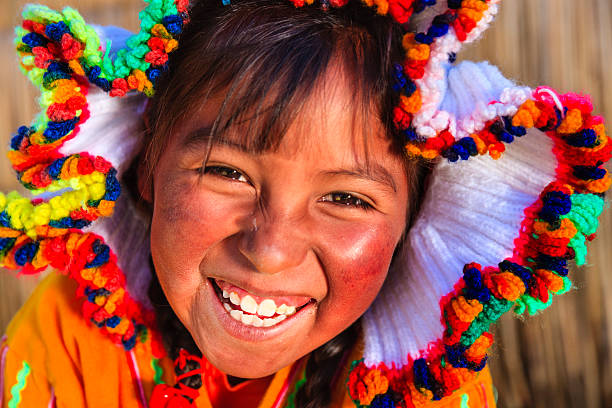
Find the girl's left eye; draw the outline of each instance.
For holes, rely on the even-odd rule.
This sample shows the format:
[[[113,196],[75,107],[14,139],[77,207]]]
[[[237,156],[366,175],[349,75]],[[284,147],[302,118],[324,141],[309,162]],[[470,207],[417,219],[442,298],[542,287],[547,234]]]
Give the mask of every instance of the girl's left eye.
[[[223,166],[206,166],[203,170],[203,174],[209,174],[226,178],[237,181],[249,183],[248,179],[239,171],[235,169]]]
[[[352,207],[361,208],[365,210],[371,209],[374,207],[364,200],[358,197],[351,193],[343,192],[332,192],[322,197],[320,201],[326,202],[330,202],[338,205],[342,205]]]

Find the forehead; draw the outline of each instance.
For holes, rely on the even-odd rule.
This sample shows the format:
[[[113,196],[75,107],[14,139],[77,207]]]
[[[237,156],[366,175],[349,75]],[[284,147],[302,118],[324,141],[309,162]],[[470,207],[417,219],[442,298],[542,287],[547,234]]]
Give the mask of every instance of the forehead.
[[[209,97],[192,114],[188,114],[181,134],[181,142],[202,146],[201,141],[230,144],[247,151],[262,153],[274,152],[286,156],[303,155],[340,157],[344,160],[364,162],[370,159],[376,160],[390,153],[391,144],[372,99],[365,97],[363,89],[359,89],[341,63],[336,59],[331,61],[326,69],[302,100],[292,102],[295,106],[285,106],[279,109],[276,97],[279,89],[271,89],[267,97],[257,106],[249,107],[246,114],[234,116],[231,108],[236,104],[227,95],[228,90]],[[288,126],[278,136],[278,129],[269,132],[263,127],[265,122],[270,120],[271,115],[289,115]],[[270,148],[259,149],[261,140],[279,140]],[[217,126],[213,136],[210,132]]]

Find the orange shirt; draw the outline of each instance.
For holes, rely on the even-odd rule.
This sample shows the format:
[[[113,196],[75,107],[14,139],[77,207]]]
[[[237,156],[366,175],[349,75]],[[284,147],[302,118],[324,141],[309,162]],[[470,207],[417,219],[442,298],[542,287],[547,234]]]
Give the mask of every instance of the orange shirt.
[[[156,383],[163,382],[172,384],[174,380],[172,362],[167,358],[156,360],[153,356],[149,342],[139,343],[129,352],[111,342],[94,326],[85,321],[81,314],[80,303],[75,297],[76,283],[67,277],[53,273],[42,281],[28,301],[16,315],[9,326],[0,351],[1,366],[0,377],[0,406],[4,408],[33,407],[142,407],[146,405]],[[300,361],[284,368],[269,379],[249,381],[230,388],[224,375],[216,370],[208,370],[195,405],[205,408],[219,407],[242,407],[260,398],[259,408],[285,407],[302,373],[304,362]],[[476,379],[448,397],[426,406],[433,408],[496,407],[489,371],[485,367]],[[350,361],[361,357],[361,348],[356,346],[334,391],[332,406],[351,408],[355,406],[347,392],[344,379],[348,373]]]

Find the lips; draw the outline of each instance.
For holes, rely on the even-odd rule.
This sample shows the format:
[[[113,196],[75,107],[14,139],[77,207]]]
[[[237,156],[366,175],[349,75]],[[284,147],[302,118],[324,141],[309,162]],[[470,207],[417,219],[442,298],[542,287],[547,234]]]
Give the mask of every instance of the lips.
[[[254,294],[242,288],[219,279],[210,279],[216,294],[225,309],[233,319],[249,326],[260,327],[269,327],[274,326],[287,319],[290,318],[310,303],[314,302],[314,299],[303,296],[273,296],[267,297]]]

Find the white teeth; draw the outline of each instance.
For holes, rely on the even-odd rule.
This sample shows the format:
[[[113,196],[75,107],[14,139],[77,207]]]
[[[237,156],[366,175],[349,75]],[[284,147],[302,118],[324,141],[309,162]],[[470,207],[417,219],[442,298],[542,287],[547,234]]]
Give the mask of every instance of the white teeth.
[[[284,314],[288,316],[295,314],[296,310],[295,306],[288,306]]]
[[[225,303],[223,303],[224,307],[226,310],[226,311],[230,312],[232,309],[229,304]]]
[[[266,299],[262,301],[257,310],[257,314],[261,316],[270,317],[274,315],[276,311],[276,305],[274,301],[270,299]],[[264,327],[265,325],[265,320],[267,319],[264,319]]]
[[[247,295],[240,301],[240,306],[243,311],[250,314],[255,314],[257,311],[258,307],[257,303],[251,296]]]
[[[222,294],[223,298],[228,299],[230,297],[229,293],[225,290],[223,290]]]
[[[260,318],[256,316],[254,316],[251,324],[255,327],[262,327],[263,325],[263,320]]]
[[[265,318],[267,319],[263,319],[263,326],[265,327],[269,327],[275,324],[276,324],[276,320],[271,318]]]
[[[231,303],[232,303],[235,305],[240,305],[240,297],[235,292],[231,292],[229,298]]]
[[[275,319],[277,323],[278,323],[286,319],[288,317],[285,315],[278,315]]]
[[[282,305],[277,307],[276,312],[277,314],[281,315],[285,313],[287,309],[287,305],[283,304]]]
[[[254,317],[254,315],[250,314],[242,314],[241,320],[242,322],[243,323],[247,325],[251,325]]]
[[[232,309],[230,312],[231,317],[235,319],[236,320],[240,321],[242,320],[243,312],[241,311]]]

